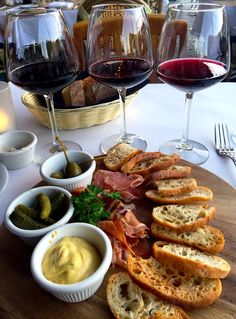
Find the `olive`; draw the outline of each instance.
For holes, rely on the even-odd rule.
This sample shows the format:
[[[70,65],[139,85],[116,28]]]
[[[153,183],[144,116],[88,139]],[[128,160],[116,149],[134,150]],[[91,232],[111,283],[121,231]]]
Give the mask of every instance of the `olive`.
[[[61,171],[57,171],[53,172],[50,176],[50,177],[58,179],[62,179],[65,178],[64,173]]]
[[[56,136],[56,139],[60,144],[64,153],[67,163],[66,167],[65,168],[65,172],[66,178],[71,178],[80,175],[82,172],[82,170],[80,166],[76,162],[70,161],[69,160],[67,155],[65,146],[64,145],[60,139],[59,136]]]
[[[82,173],[82,170],[80,166],[75,162],[69,161],[66,166],[65,170],[65,174],[67,178],[71,178],[79,175]]]

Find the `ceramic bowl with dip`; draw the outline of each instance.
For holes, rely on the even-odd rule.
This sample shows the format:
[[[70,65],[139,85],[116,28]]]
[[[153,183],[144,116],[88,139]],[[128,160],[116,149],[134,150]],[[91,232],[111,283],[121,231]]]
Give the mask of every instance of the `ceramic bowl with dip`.
[[[66,224],[71,218],[73,214],[74,209],[70,199],[71,195],[68,191],[62,188],[54,186],[41,186],[26,191],[13,200],[7,209],[4,218],[4,223],[6,227],[9,231],[22,239],[26,243],[31,246],[35,246],[38,241],[46,234],[59,226]],[[44,194],[52,200],[52,205],[54,208],[56,204],[60,215],[56,217],[51,214],[47,219],[40,219],[32,217],[31,212],[25,211],[25,207],[30,208],[36,207],[37,196],[40,194]],[[13,217],[13,212],[15,215],[16,209],[19,213]],[[44,227],[40,228],[42,226],[37,224],[44,224]],[[30,219],[24,215],[30,216]],[[21,205],[20,207],[17,205]],[[23,219],[22,221],[21,216]]]
[[[67,302],[79,302],[87,299],[96,293],[103,281],[105,275],[109,268],[112,258],[112,249],[110,241],[107,235],[99,228],[90,224],[84,223],[70,223],[62,226],[52,231],[43,237],[35,247],[31,257],[31,270],[33,277],[37,284],[60,300]],[[70,241],[75,238],[83,240],[91,245],[96,251],[99,256],[99,260],[97,263],[97,256],[94,257],[93,252],[83,253],[80,249],[80,243],[77,247],[75,243]],[[77,276],[81,273],[88,273],[88,275],[78,279]],[[92,270],[89,267],[96,265]],[[50,263],[50,267],[46,266]],[[62,266],[65,268],[63,272]],[[63,261],[59,258],[64,258]]]
[[[35,151],[35,147],[37,143],[37,138],[35,134],[29,131],[21,130],[13,130],[15,131],[10,131],[0,134],[0,161],[9,169],[19,169],[24,167],[30,164],[34,159]]]
[[[42,178],[47,184],[51,185],[55,185],[66,189],[71,192],[72,192],[77,188],[81,187],[85,187],[91,183],[93,174],[96,167],[96,163],[93,156],[85,152],[81,151],[67,151],[67,156],[70,162],[78,163],[82,171],[81,174],[74,177],[66,178],[55,178],[51,176],[57,172],[64,172],[66,167],[68,163],[65,156],[63,152],[58,153],[49,157],[49,158],[44,161],[40,168],[40,173]]]

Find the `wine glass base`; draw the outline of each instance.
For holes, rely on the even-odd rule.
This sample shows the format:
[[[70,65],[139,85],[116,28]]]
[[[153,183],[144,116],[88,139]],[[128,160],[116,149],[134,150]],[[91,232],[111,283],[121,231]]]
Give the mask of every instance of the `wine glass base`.
[[[159,150],[164,154],[171,154],[176,153],[180,155],[181,159],[188,161],[194,164],[201,164],[205,162],[206,162],[209,157],[209,152],[207,148],[203,145],[202,144],[192,140],[188,140],[188,145],[185,145],[186,147],[181,148],[181,142],[180,138],[175,140],[169,141],[162,145],[161,146]]]
[[[126,143],[135,148],[140,150],[145,151],[147,146],[147,142],[142,138],[134,134],[128,133],[127,135],[128,139],[124,141],[120,139],[120,135],[118,134],[117,134],[110,136],[103,140],[100,146],[101,150],[104,153],[102,154],[106,154],[109,149],[119,143]]]
[[[43,160],[45,160],[52,155],[62,151],[62,149],[55,146],[51,143],[47,143],[36,146],[35,157],[34,162],[40,165],[45,161]],[[82,147],[78,144],[74,142],[68,141],[62,141],[67,150],[82,150]]]

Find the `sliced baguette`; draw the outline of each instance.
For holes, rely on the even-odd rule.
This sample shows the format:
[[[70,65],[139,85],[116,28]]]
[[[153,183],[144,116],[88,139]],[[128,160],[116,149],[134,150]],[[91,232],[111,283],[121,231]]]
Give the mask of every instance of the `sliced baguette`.
[[[218,253],[223,250],[225,241],[223,233],[217,228],[206,225],[197,229],[198,230],[178,233],[175,231],[159,225],[154,221],[151,225],[151,232],[153,237],[164,240],[182,244],[185,244],[189,246],[194,247],[202,251],[214,254]]]
[[[216,301],[220,296],[222,289],[222,285],[220,279],[213,279],[193,276],[177,270],[176,268],[162,264],[152,256],[146,259],[129,255],[127,262],[128,271],[131,277],[139,286],[168,301],[175,304],[179,304],[181,306],[189,308],[194,308],[205,307]]]
[[[152,217],[155,222],[161,226],[166,227],[179,233],[186,231],[193,231],[203,226],[208,222],[214,218],[216,210],[215,207],[209,207],[201,205],[193,205],[167,205],[155,207],[153,208]]]
[[[202,252],[192,247],[181,244],[165,242],[161,241],[158,241],[153,244],[153,256],[161,262],[174,267],[179,270],[190,274],[196,276],[212,278],[224,278],[228,275],[230,271],[230,267],[229,263],[222,258],[214,255]]]
[[[128,174],[136,174],[145,175],[154,171],[167,168],[176,163],[179,162],[180,158],[178,154],[175,154],[165,155],[159,152],[145,152],[138,154],[135,156],[129,161],[121,167],[121,171]]]
[[[157,203],[162,204],[189,204],[197,202],[207,201],[212,199],[213,195],[212,191],[208,188],[203,186],[197,186],[194,190],[188,193],[178,195],[174,195],[164,196],[160,194],[159,194],[157,190],[149,190],[145,192],[146,197]]]
[[[147,186],[152,184],[159,180],[174,178],[182,178],[187,177],[190,175],[191,171],[191,167],[187,166],[175,165],[171,165],[171,166],[165,169],[162,169],[158,171],[152,173],[146,176],[145,175],[145,180],[144,184]]]
[[[131,319],[129,318],[138,319],[174,319],[189,319],[188,315],[179,307],[171,304],[160,299],[151,293],[144,290],[135,284],[133,282],[130,277],[128,273],[123,272],[119,272],[110,276],[107,287],[107,300],[110,308],[115,318],[120,319]]]
[[[107,169],[108,169],[112,171],[118,171],[121,167],[123,165],[132,158],[132,157],[141,152],[141,150],[136,149],[129,145],[125,143],[120,143],[109,149],[103,161]]]
[[[178,178],[174,179],[165,179],[160,181],[156,181],[154,184],[157,188],[158,193],[163,196],[177,195],[187,193],[192,191],[197,188],[197,181],[193,178]]]

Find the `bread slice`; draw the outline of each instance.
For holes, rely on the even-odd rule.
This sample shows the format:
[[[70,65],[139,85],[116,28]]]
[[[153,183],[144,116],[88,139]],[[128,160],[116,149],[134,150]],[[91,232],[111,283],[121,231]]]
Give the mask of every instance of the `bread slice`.
[[[164,240],[177,243],[184,244],[189,246],[194,247],[202,251],[214,254],[218,253],[223,250],[225,241],[223,233],[217,228],[212,227],[208,225],[201,227],[194,231],[189,231],[178,233],[175,231],[159,225],[154,221],[151,225],[151,232],[153,237]]]
[[[187,166],[175,165],[171,165],[171,166],[165,169],[160,170],[152,173],[146,176],[144,184],[147,186],[152,184],[159,180],[174,178],[182,178],[187,177],[190,175],[191,171],[191,167]]]
[[[141,150],[136,149],[129,145],[125,143],[120,143],[109,149],[104,159],[104,163],[107,169],[113,171],[118,171],[121,167],[123,165],[132,158],[132,157],[141,152]]]
[[[157,203],[162,204],[189,204],[197,202],[207,201],[213,199],[213,195],[212,191],[208,188],[203,186],[197,186],[194,190],[188,193],[186,193],[178,195],[174,195],[164,196],[160,194],[159,194],[157,190],[149,190],[145,192],[146,197]]]
[[[163,196],[177,195],[187,193],[192,191],[197,188],[197,181],[193,178],[178,178],[174,179],[165,179],[160,181],[156,181],[154,184],[157,188],[158,193]]]
[[[153,208],[152,217],[155,222],[161,226],[166,227],[179,233],[186,231],[192,231],[197,229],[203,226],[208,222],[214,218],[216,209],[215,207],[211,207],[200,205],[193,205],[167,205],[155,207]]]
[[[115,318],[120,319],[128,319],[132,318],[137,319],[174,319],[185,319],[189,318],[187,314],[179,307],[171,304],[160,299],[151,293],[142,289],[138,285],[134,284],[130,277],[128,273],[124,272],[120,272],[110,276],[107,287],[107,300],[110,308]]]
[[[129,255],[127,262],[127,268],[131,277],[139,286],[168,301],[175,304],[178,304],[183,307],[194,308],[204,307],[209,305],[216,301],[220,296],[222,289],[222,285],[220,279],[214,279],[195,276],[190,275],[178,270],[174,267],[160,263],[159,261],[152,256],[146,259]]]
[[[180,155],[176,154],[165,155],[159,152],[145,152],[138,154],[135,156],[129,161],[121,167],[121,171],[128,174],[136,174],[145,175],[155,171],[167,168],[176,163],[180,160]]]
[[[181,244],[158,241],[153,244],[153,256],[161,262],[172,266],[181,271],[197,276],[212,278],[224,278],[228,275],[230,270],[230,266],[228,262],[222,258],[218,256],[211,254],[205,253],[200,251],[195,248],[191,247]]]

